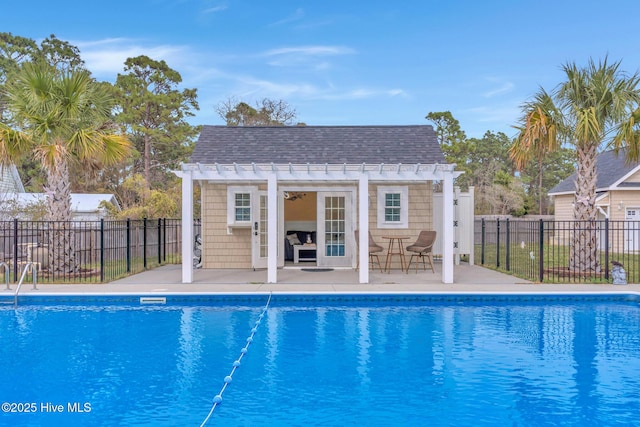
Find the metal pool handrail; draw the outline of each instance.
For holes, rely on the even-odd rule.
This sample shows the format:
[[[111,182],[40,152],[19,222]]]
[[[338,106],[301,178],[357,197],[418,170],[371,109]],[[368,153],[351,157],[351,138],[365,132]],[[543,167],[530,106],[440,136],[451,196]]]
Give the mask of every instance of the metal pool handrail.
[[[8,264],[4,262],[0,262],[0,267],[4,266],[4,270],[6,285],[6,290],[10,290],[9,280],[10,278],[10,273]]]
[[[18,296],[20,289],[28,270],[32,270],[31,271],[33,278],[33,289],[37,291],[37,270],[36,270],[33,262],[28,262],[25,266],[18,284],[14,294],[14,307],[17,306]]]

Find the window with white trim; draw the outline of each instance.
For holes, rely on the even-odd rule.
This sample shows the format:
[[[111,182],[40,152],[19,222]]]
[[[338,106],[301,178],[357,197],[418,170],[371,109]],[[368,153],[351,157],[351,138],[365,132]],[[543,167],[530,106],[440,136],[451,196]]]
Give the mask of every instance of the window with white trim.
[[[235,222],[246,222],[251,221],[251,193],[235,193],[235,201],[234,205],[235,217]]]
[[[377,190],[377,220],[378,228],[408,228],[408,186],[379,186]]]
[[[228,219],[227,224],[230,226],[236,226],[240,227],[247,226],[251,226],[252,216],[252,193],[255,189],[254,187],[244,186],[240,187],[236,186],[229,186],[227,189],[227,213]]]

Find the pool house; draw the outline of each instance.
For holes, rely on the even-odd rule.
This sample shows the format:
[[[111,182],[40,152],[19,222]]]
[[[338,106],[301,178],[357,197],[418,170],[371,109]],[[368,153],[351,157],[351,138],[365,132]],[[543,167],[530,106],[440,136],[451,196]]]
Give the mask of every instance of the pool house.
[[[380,268],[370,264],[369,245],[358,243],[356,236],[369,236],[386,249],[388,240],[394,238],[401,247],[411,245],[423,230],[436,230],[441,260],[441,278],[443,283],[453,283],[454,255],[454,180],[459,174],[454,165],[446,163],[432,126],[299,126],[253,127],[203,126],[191,159],[175,172],[182,180],[182,211],[184,225],[194,221],[194,186],[200,186],[201,234],[202,247],[201,266],[205,269],[265,269],[267,283],[278,283],[278,270],[283,268],[358,269],[358,283],[369,283],[370,268]],[[182,227],[182,283],[191,283],[193,279],[194,230],[190,227]],[[391,257],[385,268],[403,270],[406,266],[404,255]],[[435,182],[442,193],[434,193]]]

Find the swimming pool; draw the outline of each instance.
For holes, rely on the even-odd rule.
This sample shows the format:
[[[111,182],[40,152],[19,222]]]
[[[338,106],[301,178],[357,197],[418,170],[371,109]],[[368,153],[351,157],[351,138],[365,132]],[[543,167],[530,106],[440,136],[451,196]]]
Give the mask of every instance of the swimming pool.
[[[369,426],[451,426],[636,425],[640,408],[640,300],[634,295],[586,296],[332,295],[274,295],[260,324],[256,324],[269,295],[239,296],[199,296],[168,296],[164,305],[140,304],[139,297],[25,299],[26,305],[0,308],[0,400],[4,401],[1,425],[148,425],[152,426],[201,425],[243,348],[249,348],[206,425],[230,426],[335,426],[365,424]],[[249,346],[246,338],[256,331]]]

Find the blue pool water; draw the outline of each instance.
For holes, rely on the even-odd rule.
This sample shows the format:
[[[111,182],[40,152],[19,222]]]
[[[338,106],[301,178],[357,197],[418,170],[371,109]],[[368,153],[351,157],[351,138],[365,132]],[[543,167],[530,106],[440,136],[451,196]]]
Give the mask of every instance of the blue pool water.
[[[574,297],[382,296],[274,296],[231,380],[206,425],[229,426],[513,426],[635,426],[640,422],[640,301],[632,296]],[[0,308],[0,399],[3,403],[0,425],[22,426],[75,425],[100,426],[199,426],[211,411],[214,396],[218,394],[265,306],[268,296],[170,299],[165,306],[141,306],[136,300],[79,302],[39,303]]]

